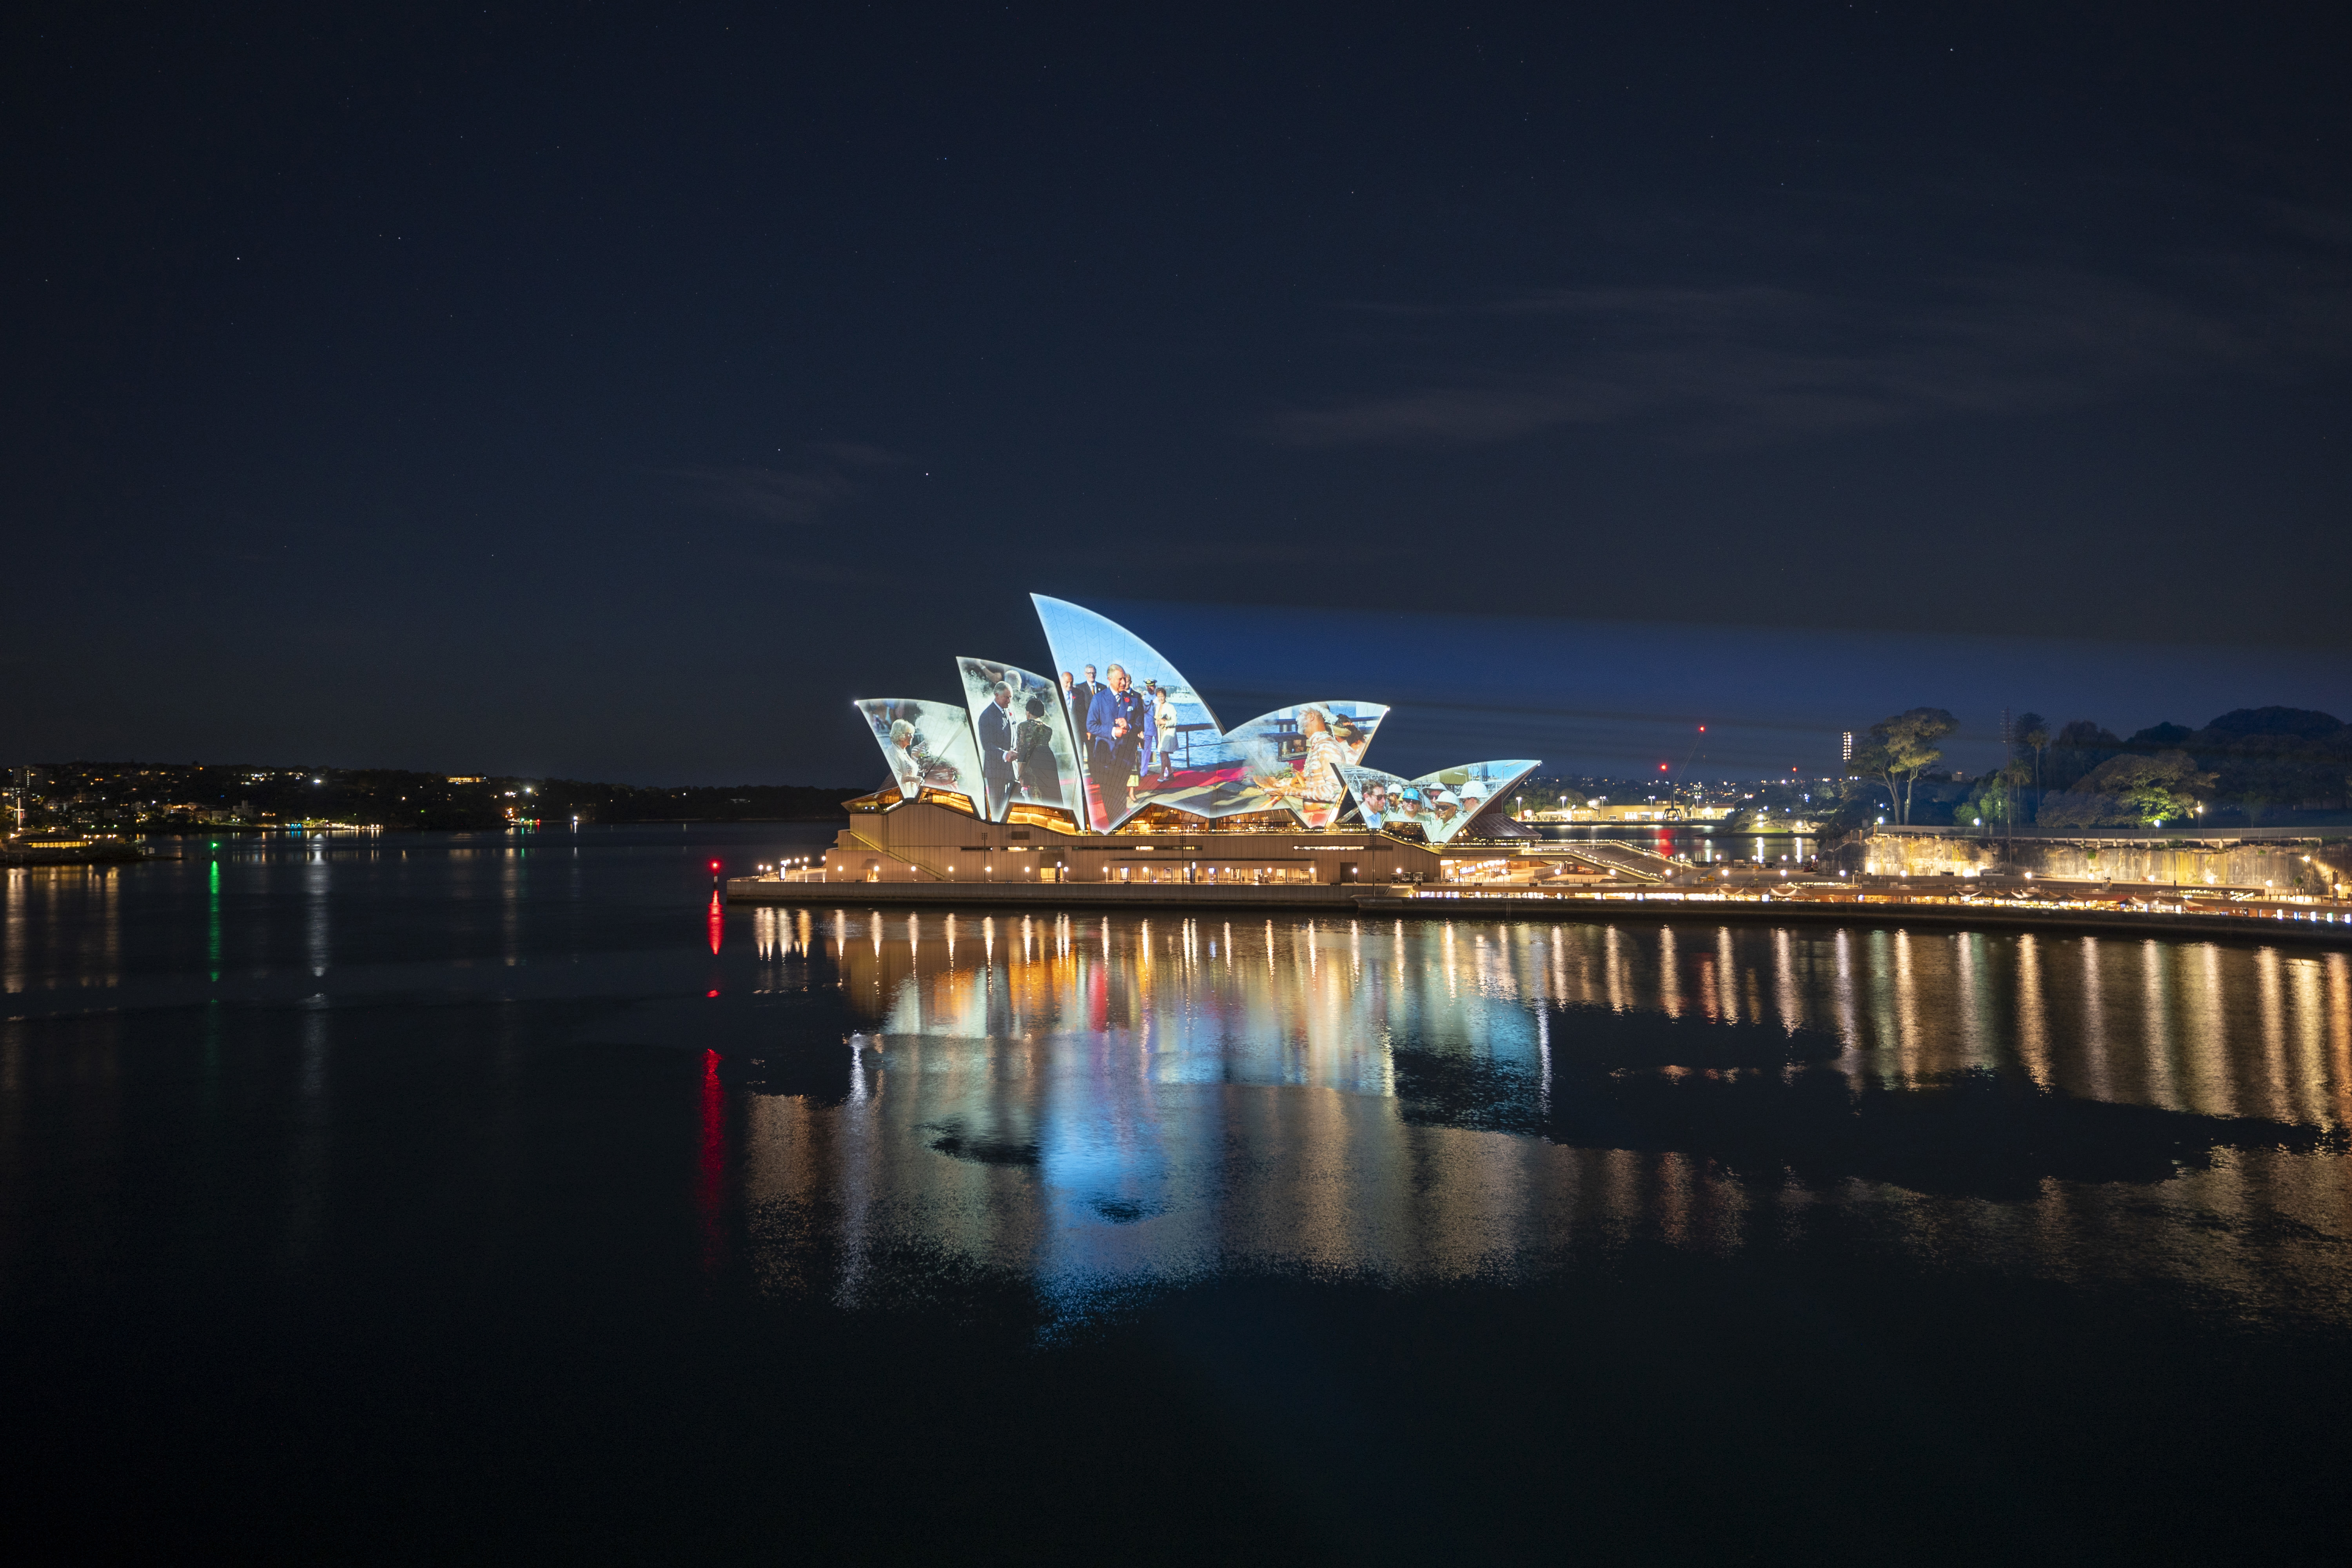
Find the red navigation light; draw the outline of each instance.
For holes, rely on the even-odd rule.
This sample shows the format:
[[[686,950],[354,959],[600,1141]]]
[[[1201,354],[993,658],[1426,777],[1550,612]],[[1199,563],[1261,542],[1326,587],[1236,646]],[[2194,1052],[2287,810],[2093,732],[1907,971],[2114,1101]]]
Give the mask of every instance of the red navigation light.
[[[717,860],[710,861],[710,868],[715,872],[720,869],[721,866],[720,862]]]
[[[1660,771],[1669,771],[1669,764],[1664,762],[1659,764]]]

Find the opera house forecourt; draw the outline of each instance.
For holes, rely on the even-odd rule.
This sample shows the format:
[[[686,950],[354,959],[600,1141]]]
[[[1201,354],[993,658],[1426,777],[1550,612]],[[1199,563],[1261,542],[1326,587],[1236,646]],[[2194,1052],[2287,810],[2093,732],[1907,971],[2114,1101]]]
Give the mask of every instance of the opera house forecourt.
[[[1043,897],[1056,901],[1345,902],[1381,885],[1438,883],[1467,865],[1492,862],[1494,840],[1528,837],[1499,807],[1537,761],[1477,762],[1409,779],[1365,766],[1365,757],[1389,709],[1377,701],[1334,700],[1298,703],[1227,727],[1171,662],[1127,628],[1074,604],[1033,595],[1056,670],[1049,677],[994,658],[957,658],[961,701],[882,698],[855,701],[888,767],[888,783],[845,805],[851,820],[818,864],[729,884],[730,897],[774,897],[794,882],[858,883],[862,898]]]

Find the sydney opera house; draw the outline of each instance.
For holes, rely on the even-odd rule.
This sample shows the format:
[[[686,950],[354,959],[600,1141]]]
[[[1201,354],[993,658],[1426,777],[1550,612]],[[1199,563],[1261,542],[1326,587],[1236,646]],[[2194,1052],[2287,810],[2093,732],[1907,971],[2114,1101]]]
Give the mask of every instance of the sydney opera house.
[[[1075,604],[1033,595],[1055,668],[1048,675],[988,658],[957,658],[961,700],[877,698],[855,702],[889,767],[887,784],[849,804],[850,824],[825,856],[793,879],[935,886],[1139,883],[1229,889],[1436,880],[1475,845],[1521,832],[1500,807],[1535,761],[1476,762],[1408,779],[1364,765],[1387,706],[1351,699],[1297,703],[1227,727],[1175,666],[1130,631]]]

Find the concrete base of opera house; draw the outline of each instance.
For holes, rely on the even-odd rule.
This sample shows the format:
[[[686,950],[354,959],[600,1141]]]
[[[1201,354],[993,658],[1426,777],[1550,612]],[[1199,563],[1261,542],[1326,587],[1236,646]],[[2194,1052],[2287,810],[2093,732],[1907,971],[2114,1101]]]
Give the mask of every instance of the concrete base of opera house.
[[[923,889],[917,897],[1097,893],[1131,896],[1140,887],[1196,899],[1212,892],[1254,904],[1282,900],[1322,905],[1361,886],[1436,881],[1474,859],[1373,830],[1345,831],[1255,822],[1247,826],[1167,816],[1136,822],[1109,834],[1076,831],[1062,811],[1016,804],[1000,824],[976,817],[960,795],[901,800],[893,794],[849,802],[849,821],[818,863],[790,872],[782,886],[854,886],[868,890],[857,896],[897,897],[901,889]]]

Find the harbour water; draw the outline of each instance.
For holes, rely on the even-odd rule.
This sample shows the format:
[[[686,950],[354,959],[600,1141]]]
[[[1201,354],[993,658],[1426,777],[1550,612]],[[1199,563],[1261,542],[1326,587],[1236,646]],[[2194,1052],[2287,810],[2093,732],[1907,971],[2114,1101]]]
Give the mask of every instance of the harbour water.
[[[177,863],[8,874],[0,905],[0,1371],[16,1417],[8,1502],[23,1518],[80,1517],[94,1546],[283,1549],[365,1558],[538,1547],[601,1558],[741,1547],[1136,1557],[1511,1558],[1578,1548],[1631,1558],[2330,1555],[2352,1359],[2352,957],[2258,943],[1643,919],[1604,923],[900,912],[837,902],[728,910],[712,885],[830,834],[755,826],[192,846]],[[95,1468],[137,1500],[95,1519],[68,1504]]]

